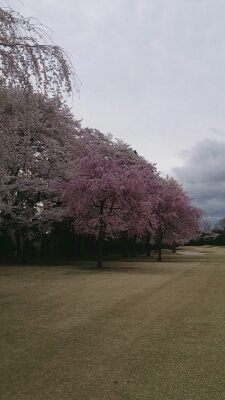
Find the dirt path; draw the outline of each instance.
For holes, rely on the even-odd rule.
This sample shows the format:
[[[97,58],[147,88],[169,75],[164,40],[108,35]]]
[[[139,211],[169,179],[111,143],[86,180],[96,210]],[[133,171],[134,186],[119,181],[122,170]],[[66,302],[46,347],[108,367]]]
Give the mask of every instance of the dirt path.
[[[163,263],[151,262],[108,262],[103,272],[95,271],[91,268],[65,267],[14,267],[0,268],[1,282],[1,302],[2,318],[0,327],[1,335],[1,358],[2,400],[9,399],[28,400],[51,399],[104,400],[108,399],[123,400],[143,399],[150,400],[225,400],[225,346],[224,342],[225,280],[225,249],[216,252],[209,251],[207,256],[200,257],[177,255],[169,256],[169,261]]]

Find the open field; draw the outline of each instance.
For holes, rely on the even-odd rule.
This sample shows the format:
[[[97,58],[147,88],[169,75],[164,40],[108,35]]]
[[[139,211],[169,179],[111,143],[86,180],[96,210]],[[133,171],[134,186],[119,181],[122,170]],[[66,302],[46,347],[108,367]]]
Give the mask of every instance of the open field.
[[[152,400],[225,400],[225,248],[205,247],[187,249],[197,254],[173,254],[165,249],[162,254],[164,262],[160,263],[156,262],[156,255],[152,254],[149,260],[144,258],[133,261],[107,261],[102,271],[96,270],[92,262],[57,267],[33,266],[0,266],[0,279],[1,283],[0,296],[1,305],[0,336],[1,383],[0,392],[0,400],[74,400],[131,400],[135,399]]]

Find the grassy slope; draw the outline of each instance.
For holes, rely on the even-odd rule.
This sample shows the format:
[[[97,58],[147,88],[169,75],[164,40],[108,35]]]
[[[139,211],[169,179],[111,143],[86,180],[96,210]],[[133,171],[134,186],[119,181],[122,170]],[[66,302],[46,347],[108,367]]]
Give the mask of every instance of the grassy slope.
[[[101,400],[111,399],[126,400],[140,399],[153,400],[225,400],[225,332],[224,327],[225,317],[225,249],[205,247],[197,250],[210,253],[205,256],[187,256],[165,252],[163,263],[156,263],[153,254],[150,261],[120,262],[106,262],[104,271],[95,271],[91,264],[85,266],[39,267],[0,267],[1,289],[0,293],[1,307],[0,334],[1,384],[1,400],[9,399],[24,400],[54,399]]]

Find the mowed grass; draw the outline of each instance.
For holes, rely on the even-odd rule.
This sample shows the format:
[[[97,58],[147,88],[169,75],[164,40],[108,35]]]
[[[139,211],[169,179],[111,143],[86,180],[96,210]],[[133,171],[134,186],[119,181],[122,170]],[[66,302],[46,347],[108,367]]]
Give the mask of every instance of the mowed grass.
[[[189,255],[173,254],[167,250],[163,251],[164,262],[158,263],[153,253],[149,259],[141,258],[134,261],[107,261],[102,271],[96,270],[91,262],[57,267],[31,266],[0,266],[1,289],[0,293],[1,309],[0,332],[0,346],[1,380],[0,399],[37,400],[59,399],[96,400],[116,399],[131,400],[135,399],[158,400],[225,400],[225,248],[202,247],[190,249],[207,255]]]

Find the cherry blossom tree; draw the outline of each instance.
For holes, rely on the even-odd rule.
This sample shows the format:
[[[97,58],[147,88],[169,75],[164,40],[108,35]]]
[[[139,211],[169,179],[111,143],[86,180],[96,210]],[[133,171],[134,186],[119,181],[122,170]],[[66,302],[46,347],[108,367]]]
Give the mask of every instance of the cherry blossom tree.
[[[201,232],[201,218],[203,214],[203,211],[191,205],[191,200],[185,192],[180,184],[173,178],[168,177],[165,179],[161,179],[161,189],[159,193],[158,201],[154,209],[154,213],[157,221],[157,227],[155,230],[154,237],[158,246],[158,261],[161,261],[161,244],[163,243],[173,245],[177,243],[185,244]]]
[[[18,238],[21,234],[25,242],[42,229],[49,230],[54,221],[61,221],[64,217],[65,211],[61,205],[58,194],[55,188],[55,181],[62,180],[69,181],[72,177],[71,173],[75,152],[74,153],[76,137],[79,137],[80,123],[75,120],[69,109],[59,97],[48,98],[46,95],[35,93],[30,89],[25,91],[20,88],[0,88],[0,127],[3,146],[0,149],[2,155],[1,170],[0,213],[1,224],[11,232],[15,232]]]
[[[79,92],[79,86],[77,77],[69,56],[61,47],[54,45],[42,24],[34,18],[26,18],[9,7],[0,6],[0,84],[19,85],[26,88],[32,86],[35,81],[37,90],[46,92],[52,91],[53,93],[64,91],[68,93],[72,92],[73,88]]]
[[[134,234],[143,235],[146,227],[146,222],[152,218],[152,199],[150,195],[150,185],[154,185],[154,175],[147,166],[141,168],[138,163],[131,164],[129,159],[126,154],[120,157],[115,157],[118,144],[113,143],[112,145],[113,153],[111,158],[106,154],[102,154],[96,146],[92,146],[89,153],[79,159],[75,165],[75,169],[74,178],[67,184],[62,184],[61,189],[63,192],[63,199],[67,206],[69,214],[74,217],[74,226],[75,232],[90,235],[95,235],[98,245],[98,252],[97,267],[102,267],[102,257],[103,241],[110,237],[114,237],[122,232],[127,232]]]
[[[0,91],[0,127],[2,140],[1,145],[1,192],[0,197],[1,223],[11,231],[27,240],[40,232],[41,228],[50,231],[52,225],[57,221],[61,221],[68,216],[65,209],[61,204],[56,188],[55,182],[61,180],[66,182],[71,180],[73,176],[73,166],[77,167],[81,158],[85,156],[92,157],[93,148],[98,148],[98,154],[102,156],[104,160],[114,160],[120,167],[120,171],[130,167],[130,173],[141,170],[143,177],[145,172],[145,181],[152,183],[152,177],[156,171],[154,166],[135,154],[131,147],[120,140],[113,140],[112,135],[104,135],[96,129],[81,128],[80,121],[76,121],[68,108],[58,96],[49,99],[46,95],[35,93],[31,89],[23,90],[18,87],[12,88],[1,86]],[[124,230],[134,234],[140,231],[140,218],[135,224],[135,218],[131,219],[124,205]],[[143,208],[144,202],[139,193],[139,209]],[[145,216],[145,210],[141,214]]]

